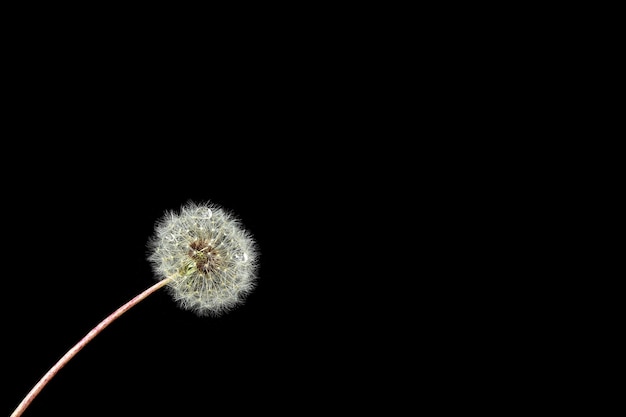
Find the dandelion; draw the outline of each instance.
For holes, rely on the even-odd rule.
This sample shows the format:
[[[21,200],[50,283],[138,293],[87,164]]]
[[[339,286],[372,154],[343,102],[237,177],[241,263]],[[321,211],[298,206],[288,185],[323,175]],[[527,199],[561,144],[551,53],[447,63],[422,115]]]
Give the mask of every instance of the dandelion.
[[[88,343],[105,328],[124,313],[160,288],[165,287],[181,308],[195,312],[199,316],[218,316],[240,305],[255,287],[258,252],[255,241],[236,216],[215,204],[207,202],[199,204],[189,202],[178,211],[169,211],[157,221],[154,234],[148,241],[148,258],[158,281],[117,309],[89,332],[60,359],[36,384],[10,416],[19,417],[54,375]]]

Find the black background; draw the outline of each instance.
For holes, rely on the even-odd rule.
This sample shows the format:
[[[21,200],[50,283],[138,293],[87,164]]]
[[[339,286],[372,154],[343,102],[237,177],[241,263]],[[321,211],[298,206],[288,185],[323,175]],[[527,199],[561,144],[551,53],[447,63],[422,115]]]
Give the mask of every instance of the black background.
[[[361,6],[359,10],[292,13],[287,19],[276,9],[276,25],[248,12],[260,28],[241,23],[239,12],[221,29],[214,24],[223,16],[189,24],[189,14],[164,19],[147,10],[97,23],[95,12],[74,20],[75,10],[64,11],[72,24],[52,18],[49,10],[29,10],[21,20],[7,13],[3,53],[1,174],[2,188],[2,363],[3,392],[0,413],[8,415],[42,375],[95,324],[155,281],[146,257],[146,242],[161,214],[190,200],[217,202],[238,215],[260,244],[259,286],[241,307],[218,319],[200,318],[179,309],[163,290],[152,295],[103,331],[44,388],[24,416],[61,416],[211,415],[244,411],[279,413],[378,411],[386,415],[417,408],[459,409],[534,407],[537,392],[553,393],[555,382],[541,368],[549,338],[537,332],[533,317],[541,327],[544,286],[555,274],[536,265],[558,246],[534,220],[554,222],[546,213],[552,193],[568,180],[569,169],[544,185],[544,169],[563,156],[545,146],[565,124],[558,118],[548,121],[560,104],[553,89],[555,69],[534,54],[545,42],[540,30],[536,44],[515,40],[528,24],[513,26],[514,38],[454,7],[439,15],[394,12],[390,15]],[[554,333],[549,320],[544,335]],[[507,18],[493,20],[509,27]]]
[[[406,26],[381,27],[351,17],[363,30],[328,22],[338,30],[316,25],[297,31],[299,25],[250,33],[205,31],[206,25],[190,25],[178,37],[154,20],[155,29],[116,37],[118,27],[103,27],[83,37],[88,30],[58,27],[48,33],[21,31],[9,43],[5,70],[1,177],[3,194],[2,377],[5,387],[0,413],[8,415],[38,380],[75,343],[110,313],[155,282],[147,257],[147,242],[159,217],[189,201],[212,201],[234,212],[257,240],[260,253],[258,285],[242,306],[219,318],[201,318],[178,308],[166,291],[156,292],[110,325],[60,370],[26,411],[25,416],[62,416],[211,415],[224,412],[328,412],[380,407],[386,413],[413,397],[413,384],[403,382],[419,373],[421,389],[441,386],[428,370],[443,365],[431,355],[442,347],[435,322],[449,314],[431,289],[438,276],[449,276],[441,252],[446,242],[450,207],[442,203],[452,191],[435,185],[449,176],[447,156],[456,150],[447,133],[465,122],[445,119],[446,81],[436,80],[437,65],[418,69],[410,63],[420,51],[406,48]],[[425,265],[435,263],[435,273]]]

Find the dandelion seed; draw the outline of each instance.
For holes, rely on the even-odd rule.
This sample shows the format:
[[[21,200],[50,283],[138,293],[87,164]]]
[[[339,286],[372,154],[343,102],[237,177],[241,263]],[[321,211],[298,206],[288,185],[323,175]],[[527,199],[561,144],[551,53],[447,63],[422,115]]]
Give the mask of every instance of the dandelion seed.
[[[256,259],[257,251],[255,242],[236,217],[214,204],[208,203],[198,204],[191,202],[182,207],[179,213],[168,212],[157,224],[154,236],[149,241],[150,254],[148,258],[158,279],[172,279],[167,285],[168,290],[178,302],[181,308],[192,311],[201,316],[209,315],[217,316],[242,303],[255,285],[257,264]]]

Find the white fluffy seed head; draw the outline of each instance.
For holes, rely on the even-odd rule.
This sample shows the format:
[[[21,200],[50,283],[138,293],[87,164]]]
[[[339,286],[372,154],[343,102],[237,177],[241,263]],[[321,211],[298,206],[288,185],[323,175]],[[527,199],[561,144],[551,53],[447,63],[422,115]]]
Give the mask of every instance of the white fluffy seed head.
[[[217,205],[209,202],[197,204],[192,201],[181,207],[180,212],[169,211],[156,223],[155,232],[148,242],[149,252],[148,258],[158,279],[172,278],[167,288],[181,308],[193,311],[200,316],[217,316],[242,303],[255,286],[258,253],[254,239],[235,216]]]

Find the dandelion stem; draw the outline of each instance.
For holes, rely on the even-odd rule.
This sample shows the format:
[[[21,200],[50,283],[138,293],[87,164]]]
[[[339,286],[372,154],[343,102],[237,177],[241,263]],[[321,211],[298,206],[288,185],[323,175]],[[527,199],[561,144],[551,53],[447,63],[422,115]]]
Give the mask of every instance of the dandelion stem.
[[[142,292],[120,307],[97,325],[76,344],[47,372],[31,390],[13,412],[10,417],[19,417],[26,409],[44,387],[56,374],[64,366],[86,345],[105,328],[127,311],[154,292],[170,282],[173,278],[165,278]]]

